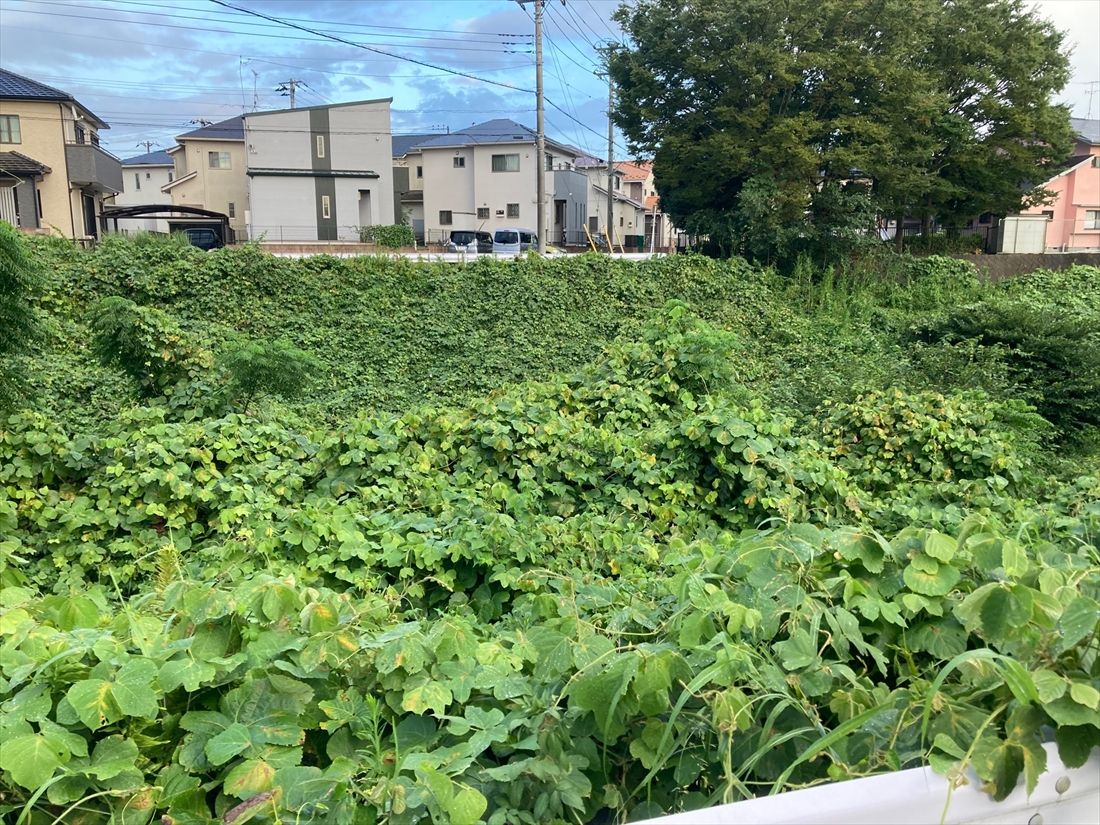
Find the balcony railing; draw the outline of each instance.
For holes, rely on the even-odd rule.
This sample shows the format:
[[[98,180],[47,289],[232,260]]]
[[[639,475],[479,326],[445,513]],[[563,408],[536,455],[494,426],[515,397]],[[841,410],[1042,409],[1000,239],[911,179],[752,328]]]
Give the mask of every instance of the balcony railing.
[[[65,150],[70,182],[103,193],[121,192],[123,187],[121,163],[119,159],[99,146],[88,142],[66,144]]]

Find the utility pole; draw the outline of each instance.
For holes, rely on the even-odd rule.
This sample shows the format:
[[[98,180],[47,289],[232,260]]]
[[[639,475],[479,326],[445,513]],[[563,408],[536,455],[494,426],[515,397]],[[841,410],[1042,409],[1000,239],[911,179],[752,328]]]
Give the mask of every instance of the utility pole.
[[[150,140],[140,141],[135,145],[139,147],[144,146],[146,149],[146,154],[152,153],[152,146],[157,145],[159,146],[159,144],[155,142]]]
[[[284,96],[288,96],[291,109],[295,108],[295,94],[297,86],[305,84],[301,79],[294,79],[292,78],[287,81],[281,83],[275,90],[279,92]]]
[[[546,0],[515,0],[522,7],[528,2],[534,3],[534,23],[536,66],[536,219],[538,242],[538,252],[543,255],[546,251],[546,195],[545,188],[546,178],[543,68],[542,27],[544,8]]]
[[[613,183],[614,167],[613,158],[614,140],[612,115],[614,98],[613,81],[608,67],[607,77],[608,81],[608,109],[607,113],[608,121],[607,175],[607,230],[609,249],[609,254],[613,251],[614,225],[614,204]]]

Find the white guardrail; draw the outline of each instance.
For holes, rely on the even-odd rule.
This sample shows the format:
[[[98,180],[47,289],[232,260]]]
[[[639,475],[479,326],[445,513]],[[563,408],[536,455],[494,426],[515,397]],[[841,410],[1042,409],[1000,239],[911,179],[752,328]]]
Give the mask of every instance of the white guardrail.
[[[1094,748],[1090,759],[1082,768],[1069,769],[1059,760],[1055,745],[1047,744],[1047,767],[1030,798],[1022,784],[1007,798],[999,803],[980,790],[980,780],[970,771],[967,784],[955,789],[948,800],[948,781],[928,768],[919,768],[813,787],[700,810],[645,820],[634,825],[934,825],[941,822],[947,825],[1093,825],[1100,822],[1100,750]]]

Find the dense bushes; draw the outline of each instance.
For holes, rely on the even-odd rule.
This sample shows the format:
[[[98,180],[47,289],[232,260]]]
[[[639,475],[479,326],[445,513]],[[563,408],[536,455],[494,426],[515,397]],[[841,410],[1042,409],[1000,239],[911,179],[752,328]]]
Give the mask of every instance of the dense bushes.
[[[1087,321],[1097,309],[1084,282],[1066,297],[1050,272],[995,289],[977,283],[970,268],[925,258],[891,284],[845,282],[835,274],[792,284],[740,264],[686,257],[634,267],[593,257],[442,268],[373,258],[276,260],[252,248],[203,254],[171,242],[110,240],[89,254],[46,243],[38,251],[53,266],[37,299],[51,337],[37,355],[39,406],[0,423],[0,817],[47,822],[309,822],[472,823],[608,822],[924,763],[950,773],[970,764],[995,797],[1037,779],[1050,730],[1066,763],[1081,764],[1097,742],[1100,486],[1085,437],[1072,452],[1047,440],[1050,426],[1011,394],[1016,370],[1008,347],[968,339],[915,341],[911,330],[945,323],[957,305],[1055,304]],[[964,390],[976,370],[988,371],[987,392]]]
[[[27,350],[41,336],[40,322],[33,309],[31,298],[38,285],[38,273],[19,234],[6,222],[0,220],[0,331],[0,413],[7,411],[21,395],[25,378],[21,364],[17,364],[15,358]]]
[[[398,224],[394,225],[375,225],[359,227],[360,242],[369,243],[375,243],[382,247],[397,249],[404,247],[411,247],[415,245],[415,240],[412,228],[407,224]]]

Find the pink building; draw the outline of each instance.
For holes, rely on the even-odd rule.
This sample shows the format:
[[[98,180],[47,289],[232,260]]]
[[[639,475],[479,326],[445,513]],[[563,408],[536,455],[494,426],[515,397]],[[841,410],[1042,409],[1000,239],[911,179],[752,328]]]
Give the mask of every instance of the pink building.
[[[1044,188],[1057,193],[1057,198],[1053,203],[1028,209],[1021,215],[1043,215],[1047,217],[1045,245],[1047,251],[1090,251],[1100,249],[1100,120],[1073,118],[1071,122],[1077,134],[1073,155],[1067,161],[1062,171],[1044,184]]]

